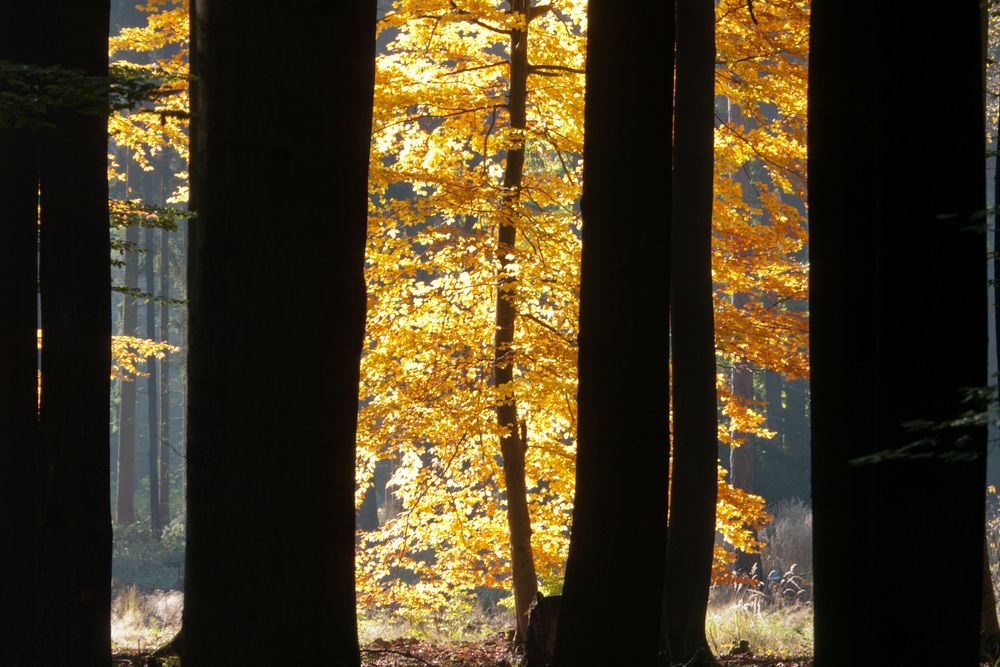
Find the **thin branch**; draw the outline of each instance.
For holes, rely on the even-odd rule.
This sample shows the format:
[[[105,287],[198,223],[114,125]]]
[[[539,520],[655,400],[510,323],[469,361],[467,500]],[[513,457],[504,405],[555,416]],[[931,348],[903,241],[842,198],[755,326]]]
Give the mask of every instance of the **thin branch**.
[[[448,118],[479,111],[494,110],[508,107],[505,103],[499,103],[495,104],[487,105],[464,109],[456,109],[452,110],[447,113],[437,114],[417,114],[385,125],[378,129],[382,130],[391,127],[423,119]]]
[[[464,68],[442,73],[438,78],[446,76],[450,76],[462,73],[490,68],[509,64],[509,60],[505,59],[494,63],[472,67]]]
[[[543,76],[555,76],[557,72],[562,72],[578,74],[585,74],[585,70],[571,67],[558,65],[545,64],[543,65],[529,65],[528,70],[528,74],[537,74]]]
[[[507,29],[502,29],[488,24],[477,18],[466,18],[472,16],[472,12],[460,9],[454,1],[455,0],[451,0],[450,5],[454,13],[460,16],[466,17],[465,20],[485,29],[493,32],[499,34],[509,35],[511,31]]]
[[[574,339],[551,325],[536,317],[528,312],[522,312],[518,314],[532,321],[553,333],[573,348],[578,347],[578,342]]]

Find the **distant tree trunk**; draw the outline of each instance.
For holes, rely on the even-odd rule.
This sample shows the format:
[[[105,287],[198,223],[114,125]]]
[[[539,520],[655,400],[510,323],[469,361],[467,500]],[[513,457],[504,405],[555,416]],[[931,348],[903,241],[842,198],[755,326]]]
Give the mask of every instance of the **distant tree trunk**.
[[[163,527],[159,504],[159,430],[158,359],[152,355],[147,358],[147,418],[148,440],[148,470],[150,513],[150,525],[152,533],[155,538],[159,537]],[[144,237],[146,251],[144,262],[146,292],[153,295],[156,291],[155,284],[156,235],[153,227],[146,227]],[[156,340],[156,317],[157,303],[147,297],[145,319],[147,340]]]
[[[377,495],[375,480],[373,479],[368,488],[358,510],[357,523],[357,528],[362,531],[369,531],[377,529],[379,525]]]
[[[128,525],[136,520],[134,504],[135,469],[136,413],[137,396],[136,379],[120,378],[120,388],[118,430],[116,521],[118,525]],[[123,295],[122,335],[134,337],[138,335],[138,307],[135,297],[127,293]],[[126,287],[138,288],[138,254],[134,251],[125,251],[124,283]],[[140,238],[138,226],[128,226],[126,230],[126,242],[133,247],[137,246]]]
[[[180,497],[182,510],[186,512],[187,502],[188,439],[189,389],[189,336],[190,316],[186,315],[183,321],[183,326],[181,347],[183,358],[181,392],[181,421],[179,437],[180,441],[180,449],[181,467],[180,471],[181,479]],[[189,252],[185,251],[184,263],[189,264]],[[191,238],[185,222],[185,238]]]
[[[39,427],[45,479],[40,527],[37,591],[36,665],[107,665],[110,652],[111,517],[109,504],[110,314],[110,246],[107,177],[107,114],[63,108],[52,111],[53,129],[44,135],[41,165],[40,285],[43,349],[41,358],[42,384]],[[108,0],[87,2],[55,0],[44,5],[46,35],[42,43],[49,62],[99,78],[108,76]],[[90,105],[101,105],[105,101],[99,96]]]
[[[750,493],[754,493],[753,448],[753,438],[747,434],[736,434],[745,440],[740,446],[730,448],[729,480],[733,487]],[[733,395],[749,404],[754,400],[753,370],[749,362],[744,359],[734,359],[731,379]],[[736,571],[748,575],[753,574],[759,578],[762,578],[760,554],[746,553],[737,549],[735,567]],[[738,310],[745,308],[750,299],[746,293],[737,293],[734,298],[734,305]]]
[[[766,410],[766,425],[768,429],[775,432],[775,437],[773,441],[780,449],[784,447],[784,409],[781,395],[783,382],[783,376],[775,371],[765,370],[764,375]]]
[[[359,663],[354,584],[354,477],[358,387],[366,305],[363,273],[367,222],[367,179],[374,77],[375,3],[243,3],[238,7],[228,0],[197,0],[192,3],[192,209],[189,290],[190,311],[188,497],[183,659],[185,667],[229,665],[237,655],[242,665],[263,666],[316,663],[356,667]],[[308,373],[279,353],[293,339],[311,354]],[[303,109],[323,110],[323,122],[292,111]],[[295,221],[296,231],[290,234],[286,221]]]
[[[611,0],[591,0],[588,9],[589,28],[586,73],[582,264],[581,271],[577,473],[571,539],[553,663],[562,666],[611,665],[652,666],[657,660],[666,539],[669,439],[669,311],[670,307],[671,149],[669,132],[648,133],[649,82],[666,82],[657,111],[662,118],[671,118],[672,44],[649,39],[648,26],[653,24],[670,40],[673,34],[673,1],[648,6],[643,22]],[[623,571],[634,585],[622,582]]]
[[[981,617],[981,642],[983,649],[984,655],[994,662],[1000,655],[1000,622],[997,615],[995,594],[991,570],[988,545],[984,539],[982,594]]]
[[[871,665],[979,665],[985,478],[985,428],[928,428],[957,418],[971,406],[962,402],[964,389],[983,388],[988,353],[985,290],[983,82],[979,2],[967,0],[939,5],[931,17],[921,12],[902,12],[889,4],[817,0],[812,4],[809,86],[810,321],[815,607],[815,665],[822,667],[856,664],[860,655]],[[948,101],[923,114],[895,114],[901,89],[922,98]],[[947,580],[940,585],[921,586],[930,565]],[[921,558],[898,557],[908,546],[919,545]],[[900,156],[913,156],[919,166],[901,170]],[[906,52],[906,67],[900,67],[899,54]]]
[[[498,229],[496,259],[500,266],[496,297],[493,385],[498,389],[499,400],[495,407],[497,424],[500,429],[511,559],[511,564],[517,633],[521,641],[525,637],[528,607],[538,589],[531,544],[531,528],[525,477],[525,458],[527,442],[522,436],[526,430],[518,418],[517,401],[513,385],[516,356],[513,346],[516,322],[516,301],[517,280],[510,267],[516,260],[517,221],[520,216],[520,191],[523,175],[524,149],[523,140],[508,147],[503,180],[503,208]],[[526,111],[528,64],[527,26],[524,31],[511,29],[508,110],[511,128],[518,131],[526,129]],[[531,6],[530,0],[510,0],[510,12],[526,14]]]
[[[995,592],[993,586],[989,555],[988,544],[984,542],[984,569],[982,611],[981,620],[982,644],[987,655],[995,660],[1000,652],[1000,621],[997,616]],[[997,300],[1000,296],[1000,248],[997,244],[1000,240],[1000,217],[997,213],[997,205],[1000,201],[1000,171],[996,167],[1000,162],[994,157],[994,197],[993,258],[993,291],[994,305],[993,310],[994,338],[1000,340],[1000,304]],[[1000,353],[996,353],[997,367],[993,370],[996,375],[990,384],[996,387],[1000,385]],[[1000,113],[998,116],[995,127],[996,146],[1000,149]],[[984,29],[982,37],[985,51],[988,30]],[[991,400],[997,402],[998,396],[994,395]],[[1000,151],[996,154],[1000,157]]]
[[[170,451],[171,447],[170,410],[170,359],[168,357],[160,361],[160,411],[159,435],[160,451],[159,490],[159,509],[162,525],[168,525],[171,519],[170,498]],[[169,276],[170,256],[168,231],[163,229],[160,236],[160,280],[159,295],[164,299],[168,299],[170,291],[170,280]],[[170,327],[169,304],[164,300],[160,305],[160,340],[165,343],[169,343]]]
[[[677,0],[677,16],[674,211],[672,242],[672,303],[671,324],[673,376],[673,459],[671,489],[670,535],[666,580],[666,642],[671,662],[693,665],[714,663],[704,632],[714,546],[718,456],[713,297],[711,270],[711,232],[713,189],[714,73],[714,4],[709,0]]]
[[[38,460],[37,419],[37,259],[38,153],[37,138],[32,131],[0,126],[0,227],[3,237],[0,247],[0,301],[4,309],[3,323],[0,327],[0,458],[0,526],[4,527],[4,544],[0,551],[0,572],[10,573],[0,599],[0,665],[30,665],[34,613],[35,526]],[[36,64],[38,13],[36,5],[15,0],[2,0],[0,4],[0,60]]]

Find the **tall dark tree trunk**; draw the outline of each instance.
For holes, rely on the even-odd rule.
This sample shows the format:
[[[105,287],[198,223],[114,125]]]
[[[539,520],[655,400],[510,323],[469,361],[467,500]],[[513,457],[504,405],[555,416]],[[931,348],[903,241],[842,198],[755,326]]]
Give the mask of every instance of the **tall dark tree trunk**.
[[[656,664],[666,545],[669,427],[670,191],[670,130],[648,134],[649,82],[659,81],[668,98],[656,110],[661,118],[670,119],[671,47],[648,37],[649,24],[671,37],[674,15],[672,1],[648,6],[643,22],[611,0],[591,0],[589,7],[583,201],[583,243],[580,323],[577,472],[572,531],[555,651],[555,664],[564,666],[617,665],[647,666]],[[622,567],[639,586],[625,585],[614,573]]]
[[[159,395],[160,402],[159,439],[160,460],[159,475],[159,508],[161,525],[169,524],[171,519],[170,498],[170,452],[172,445],[170,441],[171,434],[170,423],[170,360],[168,356],[159,363],[160,376]],[[170,255],[168,231],[162,229],[160,237],[160,273],[159,296],[165,299],[169,299],[170,287],[169,269],[170,263]],[[169,343],[170,331],[169,304],[164,300],[160,305],[160,340],[165,343]]]
[[[503,208],[498,229],[496,256],[500,269],[497,286],[496,301],[493,383],[501,398],[495,407],[497,423],[500,430],[509,535],[517,633],[522,640],[525,636],[528,607],[538,589],[531,544],[531,528],[525,476],[526,430],[518,418],[517,400],[513,384],[516,355],[513,346],[516,322],[516,302],[517,280],[510,267],[516,260],[517,221],[520,217],[520,190],[523,176],[524,140],[508,148],[503,179]],[[525,30],[510,30],[510,57],[508,103],[510,126],[513,130],[524,130],[526,126],[528,59],[528,29],[526,24]],[[527,14],[531,6],[530,0],[510,0],[510,12]]]
[[[29,665],[33,631],[36,493],[38,457],[37,424],[37,262],[38,148],[34,133],[14,126],[13,118],[0,121],[0,234],[0,301],[4,309],[3,324],[0,328],[0,458],[0,523],[6,536],[0,554],[0,572],[11,573],[0,596],[0,665]],[[37,64],[38,12],[36,5],[15,0],[5,0],[0,3],[0,60]]]
[[[118,414],[116,521],[118,525],[128,525],[136,520],[134,502],[137,387],[134,378],[121,378],[120,383]],[[122,335],[134,337],[138,335],[138,307],[135,297],[127,293],[123,295]],[[134,251],[125,251],[124,283],[126,287],[138,288],[138,254]],[[129,226],[126,230],[126,242],[133,248],[137,246],[140,238],[138,226]]]
[[[110,649],[111,518],[109,501],[110,315],[110,246],[107,192],[107,142],[106,113],[60,108],[51,113],[52,127],[43,140],[41,167],[41,210],[39,271],[43,341],[41,360],[42,384],[39,424],[44,473],[37,588],[37,628],[36,665],[107,665]],[[51,62],[96,77],[107,77],[109,3],[105,0],[90,1],[57,0],[44,4],[45,55]],[[89,106],[103,106],[104,100],[97,97]]]
[[[148,356],[147,361],[147,421],[148,443],[148,465],[150,525],[153,536],[158,538],[162,530],[162,524],[159,503],[159,394],[158,361],[155,356]],[[146,227],[144,237],[146,252],[144,261],[146,293],[155,294],[155,271],[156,241],[155,230],[151,227]],[[156,316],[157,304],[153,299],[147,299],[145,316],[146,336],[149,340],[156,340]]]
[[[672,303],[671,324],[673,376],[673,459],[671,489],[670,535],[666,582],[666,642],[672,663],[707,664],[714,662],[707,644],[704,628],[714,546],[718,462],[713,295],[711,272],[711,234],[713,187],[714,81],[714,3],[709,0],[677,0],[677,15],[674,216],[672,243]]]
[[[366,303],[363,271],[367,216],[367,176],[374,74],[376,3],[233,3],[226,0],[198,0],[192,4],[192,207],[197,217],[191,222],[187,549],[183,650],[185,667],[228,664],[236,654],[245,665],[308,664],[320,658],[325,664],[355,666],[360,662],[356,623],[354,580],[354,477],[357,395]],[[281,353],[291,336],[312,353],[307,375]],[[302,109],[323,110],[321,124]]]
[[[809,110],[810,287],[815,608],[815,660],[818,667],[855,664],[861,655],[867,664],[978,665],[982,576],[986,432],[981,428],[933,428],[973,407],[962,402],[964,389],[984,387],[987,351],[985,286],[983,92],[979,2],[964,0],[939,6],[932,17],[883,4],[818,0],[812,4]],[[930,100],[948,100],[927,113],[897,114],[899,90]],[[914,586],[927,577],[928,564],[947,577],[946,585]],[[919,545],[921,558],[897,557],[906,545]],[[900,169],[900,156],[913,156],[916,168]],[[879,564],[892,562],[891,577]],[[906,52],[906,67],[900,67],[899,54]]]

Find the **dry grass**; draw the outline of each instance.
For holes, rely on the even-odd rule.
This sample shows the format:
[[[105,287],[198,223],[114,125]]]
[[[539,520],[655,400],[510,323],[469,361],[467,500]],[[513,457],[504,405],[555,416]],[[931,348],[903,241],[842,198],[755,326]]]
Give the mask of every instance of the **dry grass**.
[[[813,617],[811,607],[803,606],[766,612],[754,611],[738,605],[710,606],[706,620],[706,633],[711,647],[718,654],[725,654],[742,640],[748,642],[751,651],[758,655],[776,655],[791,656],[811,655],[813,648]]]
[[[115,591],[112,602],[111,637],[114,651],[150,651],[165,644],[180,630],[183,605],[183,594],[179,591],[155,591],[145,595],[134,586]]]
[[[496,608],[492,611],[487,611],[477,605],[460,616],[437,616],[430,614],[423,614],[416,617],[406,617],[386,612],[375,612],[368,610],[359,610],[359,637],[361,645],[366,645],[377,640],[391,641],[406,638],[418,638],[437,643],[479,641],[506,632],[514,626],[513,613],[502,608]]]

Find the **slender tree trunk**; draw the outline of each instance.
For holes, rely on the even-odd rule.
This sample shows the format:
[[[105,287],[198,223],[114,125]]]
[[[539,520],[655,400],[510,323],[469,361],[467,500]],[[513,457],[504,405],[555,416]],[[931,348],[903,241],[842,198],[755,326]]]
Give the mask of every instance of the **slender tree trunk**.
[[[170,461],[171,439],[170,418],[170,357],[160,360],[160,387],[159,391],[160,405],[159,441],[160,446],[159,493],[159,508],[162,525],[168,525],[171,519],[170,496]],[[168,230],[162,230],[160,237],[160,280],[159,295],[164,299],[168,299],[170,291],[170,280],[169,276],[170,256]],[[169,343],[170,330],[169,304],[164,300],[160,305],[160,340],[165,343]]]
[[[783,383],[783,376],[775,371],[765,370],[764,375],[766,410],[766,427],[776,433],[773,443],[783,450],[785,441],[784,408],[781,395]]]
[[[233,3],[228,0],[198,0],[192,3],[192,208],[197,216],[191,223],[188,496],[183,658],[185,667],[229,665],[236,654],[243,665],[265,666],[315,663],[355,667],[360,664],[354,593],[354,476],[358,386],[366,304],[363,272],[367,221],[367,176],[373,94],[376,8],[374,3]],[[309,374],[278,353],[293,336],[311,354]],[[323,110],[324,120],[319,124],[301,109]]]
[[[709,0],[677,0],[677,17],[674,215],[672,242],[672,304],[671,323],[673,375],[673,459],[671,489],[670,535],[666,581],[667,648],[672,662],[692,665],[714,663],[704,632],[714,546],[718,459],[713,298],[711,271],[711,232],[713,189],[714,81],[714,3]]]
[[[54,128],[44,136],[41,166],[40,284],[43,339],[41,363],[42,381],[39,428],[44,464],[43,508],[39,522],[40,534],[38,591],[36,665],[107,665],[110,648],[111,518],[108,493],[109,483],[110,340],[111,336],[106,114],[60,108],[50,115]],[[107,77],[109,3],[105,0],[82,3],[69,0],[55,0],[45,5],[45,55],[53,63],[97,77]]]
[[[148,470],[150,513],[150,525],[152,533],[155,538],[159,537],[163,527],[159,504],[159,394],[158,359],[152,355],[147,358],[147,418],[148,440]],[[155,273],[156,237],[154,228],[147,227],[144,233],[146,250],[144,261],[146,291],[150,294],[155,294]],[[146,337],[151,340],[156,340],[156,317],[157,303],[151,299],[147,299],[145,317]]]
[[[983,583],[981,622],[982,643],[985,653],[994,660],[1000,652],[1000,622],[997,615],[995,594],[990,565],[988,545],[984,540]],[[997,333],[1000,329],[1000,305],[997,301],[1000,295],[1000,248],[997,244],[1000,239],[1000,225],[997,224],[1000,219],[996,212],[1000,193],[1000,172],[997,168],[1000,162],[995,156],[994,161],[994,197],[993,258],[993,291],[994,305],[993,310],[994,338],[1000,338]],[[989,383],[996,388],[1000,382],[1000,353],[996,353],[997,367],[993,369],[996,377]],[[1000,113],[995,124],[996,136],[996,145],[1000,148]],[[984,54],[987,44],[987,29],[983,29]],[[995,394],[991,400],[995,402],[999,399]]]
[[[981,632],[983,652],[986,657],[992,661],[996,660],[1000,651],[1000,623],[998,619],[996,607],[997,605],[991,570],[989,552],[987,540],[984,540],[982,594],[981,617]]]
[[[0,600],[0,665],[30,665],[34,613],[35,528],[38,456],[37,421],[38,416],[36,328],[37,324],[37,259],[38,153],[37,138],[33,132],[8,125],[0,128],[0,227],[3,237],[0,247],[0,303],[4,304],[4,317],[0,332],[0,458],[0,526],[4,527],[6,539],[0,553],[0,572],[10,573]],[[37,64],[36,54],[38,19],[37,8],[33,3],[5,0],[0,3],[0,60]]]
[[[740,446],[730,448],[729,479],[732,486],[750,493],[754,493],[753,450],[753,438],[747,434],[736,434],[744,439]],[[731,379],[733,396],[748,403],[754,401],[753,370],[749,362],[744,359],[734,359]],[[738,551],[735,566],[736,571],[748,576],[752,574],[759,578],[763,578],[760,555]],[[733,303],[738,310],[744,308],[749,301],[748,295],[744,293],[736,293]]]
[[[135,471],[136,411],[137,397],[135,378],[120,378],[117,466],[116,521],[118,525],[128,525],[136,520],[134,504]],[[138,332],[138,307],[135,297],[127,293],[123,295],[122,335],[136,337]],[[127,251],[125,255],[124,282],[126,287],[138,288],[138,254],[134,251]],[[139,227],[129,226],[126,230],[126,242],[135,248],[139,242]]]
[[[925,428],[922,424],[942,425],[968,410],[962,390],[983,387],[987,350],[985,237],[981,231],[985,207],[983,89],[979,2],[968,0],[939,5],[932,18],[885,4],[820,0],[812,3],[809,87],[810,335],[815,604],[815,665],[822,667],[856,664],[861,655],[867,664],[979,665],[986,451],[985,428]],[[948,100],[928,113],[896,114],[900,89],[920,98]],[[947,575],[947,585],[918,586],[929,565]],[[921,558],[897,558],[901,545],[920,545]],[[899,158],[918,154],[920,168],[900,169]],[[876,565],[892,560],[892,577]],[[898,55],[907,52],[907,65],[901,69]]]
[[[528,606],[538,589],[531,544],[531,527],[525,478],[526,429],[519,419],[513,382],[516,353],[513,347],[516,319],[517,280],[510,268],[516,261],[517,224],[520,217],[520,190],[523,176],[524,148],[523,138],[508,148],[503,179],[504,191],[496,254],[500,267],[496,297],[496,303],[493,384],[497,388],[498,402],[495,408],[497,423],[500,429],[510,544],[512,575],[518,636],[523,640],[526,629]],[[508,109],[511,129],[523,131],[526,127],[526,111],[528,64],[527,26],[526,30],[510,30],[510,63]],[[528,13],[530,0],[511,0],[511,13]]]
[[[571,540],[553,663],[565,667],[608,665],[652,666],[657,660],[666,539],[669,439],[669,314],[670,305],[671,151],[669,131],[649,133],[649,82],[659,82],[668,97],[656,109],[657,117],[668,120],[672,114],[670,90],[674,9],[672,1],[648,5],[643,21],[612,0],[591,0],[588,7],[588,50],[586,72],[582,266],[581,273],[577,471]],[[668,42],[648,39],[650,24],[667,36]]]

